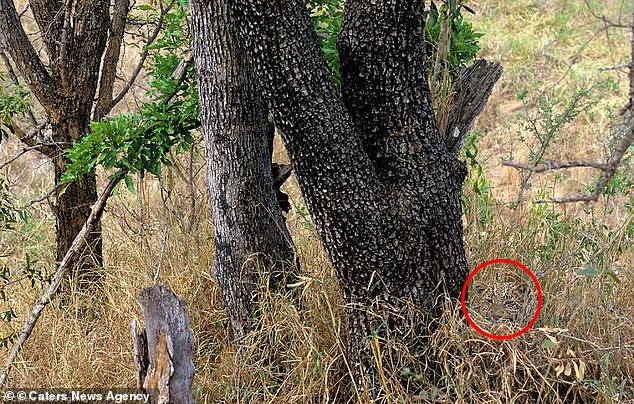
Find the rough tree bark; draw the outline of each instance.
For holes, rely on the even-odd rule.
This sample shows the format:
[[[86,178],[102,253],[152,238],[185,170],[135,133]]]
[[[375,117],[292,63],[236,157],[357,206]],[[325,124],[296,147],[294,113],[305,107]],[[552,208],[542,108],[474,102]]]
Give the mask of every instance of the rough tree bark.
[[[30,136],[21,139],[30,146],[41,144],[39,150],[52,159],[57,184],[68,162],[63,152],[84,136],[92,119],[102,119],[113,106],[112,97],[115,74],[126,18],[129,8],[129,0],[116,0],[110,17],[110,0],[69,1],[51,0],[33,0],[29,2],[35,20],[42,34],[41,38],[48,61],[46,65],[38,55],[24,30],[12,0],[0,0],[0,43],[10,56],[24,80],[45,111],[51,130],[49,138],[34,138]],[[53,208],[56,219],[56,259],[60,262],[89,215],[91,205],[97,200],[96,181],[94,174],[55,191]],[[85,249],[76,262],[71,274],[95,273],[94,269],[102,265],[101,225],[97,223],[94,230],[88,238]],[[98,99],[93,113],[94,99]],[[101,81],[97,97],[97,84]]]
[[[271,146],[269,136],[271,132],[267,116],[267,109],[248,67],[244,52],[236,34],[235,22],[229,14],[226,0],[191,0],[194,56],[198,75],[202,130],[206,141],[207,181],[211,204],[214,229],[215,260],[213,273],[219,284],[226,308],[230,316],[235,338],[240,340],[251,329],[256,291],[264,268],[274,284],[284,284],[283,271],[291,266],[294,256],[291,240],[278,203],[271,170]]]
[[[434,315],[438,313],[439,297],[445,292],[457,298],[468,273],[462,236],[461,187],[467,170],[448,148],[436,124],[428,87],[424,49],[424,3],[417,0],[388,0],[378,3],[366,0],[348,2],[339,42],[342,78],[342,94],[338,93],[318,43],[317,37],[304,3],[296,0],[228,0],[230,14],[228,21],[200,24],[199,31],[224,35],[234,26],[238,29],[237,41],[242,45],[277,126],[281,133],[317,231],[336,270],[345,295],[351,360],[358,375],[375,376],[368,336],[384,337],[426,333],[428,322],[415,320],[409,309],[412,305]],[[198,47],[217,49],[217,42],[198,42]],[[199,70],[201,85],[212,71]],[[202,11],[192,8],[193,19]],[[202,104],[202,112],[211,106]],[[225,48],[224,55],[233,51]]]
[[[151,402],[161,404],[171,403],[186,404],[194,404],[192,391],[195,371],[193,360],[193,336],[189,323],[189,318],[186,306],[170,289],[161,285],[156,285],[142,290],[140,294],[140,303],[143,309],[145,324],[144,329],[138,331],[134,320],[132,327],[138,388],[144,389],[151,394]]]
[[[336,269],[345,294],[352,360],[370,374],[372,362],[367,337],[378,330],[380,336],[409,332],[412,327],[422,334],[426,324],[407,324],[406,306],[411,303],[424,310],[435,310],[438,295],[446,291],[456,298],[468,273],[463,246],[461,214],[461,187],[466,171],[463,164],[450,153],[436,125],[427,85],[423,35],[423,4],[419,1],[386,1],[374,6],[368,1],[348,2],[339,43],[343,98],[338,95],[322,54],[308,13],[301,2],[287,1],[234,0],[233,4],[241,34],[285,143],[319,235]]]

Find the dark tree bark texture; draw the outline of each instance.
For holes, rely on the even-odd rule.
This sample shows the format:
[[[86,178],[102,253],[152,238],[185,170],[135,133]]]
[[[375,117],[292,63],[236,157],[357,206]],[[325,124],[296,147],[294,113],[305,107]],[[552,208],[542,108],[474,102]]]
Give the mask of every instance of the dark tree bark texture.
[[[424,4],[419,0],[348,1],[338,44],[342,77],[341,95],[337,90],[321,50],[309,15],[303,2],[296,0],[228,0],[230,13],[229,27],[238,27],[238,41],[242,44],[277,127],[280,131],[319,236],[336,270],[345,296],[350,344],[350,358],[357,372],[371,378],[374,373],[368,336],[399,338],[413,331],[418,335],[428,333],[428,320],[439,313],[439,297],[446,293],[457,299],[468,273],[463,243],[461,189],[466,173],[465,166],[449,149],[436,123],[428,86],[424,48]],[[198,29],[226,33],[228,25],[205,24]],[[423,321],[415,320],[410,311],[411,305],[428,313]],[[202,84],[212,72],[199,70]],[[197,46],[217,47],[216,42],[208,41]],[[201,105],[203,111],[210,106]]]
[[[461,214],[461,187],[466,171],[463,164],[450,153],[436,125],[426,78],[423,33],[423,4],[419,1],[385,1],[375,6],[368,1],[348,2],[339,44],[342,72],[342,97],[337,93],[319,46],[311,21],[303,4],[297,1],[233,0],[233,6],[241,34],[287,148],[318,233],[338,273],[346,297],[351,351],[358,364],[370,362],[367,337],[386,323],[389,333],[406,332],[411,325],[423,332],[425,324],[405,324],[403,313],[408,301],[425,310],[433,310],[438,296],[445,291],[456,298],[468,273],[463,246]]]
[[[206,141],[207,181],[211,204],[214,229],[215,260],[213,273],[218,282],[230,317],[235,338],[239,340],[250,330],[252,317],[260,276],[265,268],[272,284],[284,284],[283,270],[291,266],[294,256],[290,237],[278,203],[271,170],[270,127],[267,117],[267,109],[248,67],[235,27],[235,22],[228,12],[228,3],[224,0],[191,0],[195,63],[198,74],[202,129]]]
[[[23,28],[12,0],[0,0],[0,44],[7,51],[25,82],[44,109],[51,129],[49,143],[38,149],[52,159],[57,184],[63,174],[67,163],[64,152],[87,133],[91,119],[100,119],[108,114],[112,106],[112,92],[125,21],[129,8],[129,0],[116,0],[110,19],[110,0],[67,1],[53,0],[30,0],[30,6],[39,29],[48,61],[47,65],[40,59]],[[53,208],[56,219],[56,259],[60,262],[90,213],[90,207],[97,200],[96,179],[93,175],[60,188],[54,194]],[[102,265],[101,227],[99,223],[88,238],[85,250],[77,260],[70,274],[87,273],[95,274],[94,270]],[[98,101],[93,113],[94,101],[97,97]],[[100,88],[97,94],[97,85],[100,80]]]

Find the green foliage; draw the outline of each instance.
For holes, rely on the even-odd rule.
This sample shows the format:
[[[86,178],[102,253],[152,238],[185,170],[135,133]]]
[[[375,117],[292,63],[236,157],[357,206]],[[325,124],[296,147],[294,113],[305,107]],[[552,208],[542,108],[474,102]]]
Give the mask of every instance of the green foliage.
[[[492,223],[493,219],[492,205],[493,199],[492,189],[484,173],[483,167],[479,162],[479,150],[477,146],[477,141],[483,134],[477,131],[473,131],[468,134],[465,142],[463,150],[469,174],[464,184],[464,188],[473,192],[472,194],[463,193],[463,202],[466,207],[473,209],[472,204],[477,210],[477,216],[480,224],[483,228]],[[468,200],[473,198],[471,204]]]
[[[463,14],[463,10],[474,15],[475,13],[472,9],[457,0],[443,0],[440,9],[434,1],[431,2],[431,9],[426,22],[426,43],[431,60],[435,61],[443,22],[443,18],[446,18],[446,23],[449,28],[449,34],[448,51],[446,55],[445,67],[454,79],[459,75],[460,69],[473,61],[480,49],[479,40],[484,34],[475,31],[471,23],[466,20]]]
[[[137,173],[144,175],[148,173],[159,177],[163,165],[171,166],[170,153],[175,152],[190,151],[193,143],[192,131],[200,126],[198,100],[194,71],[188,52],[190,40],[186,26],[187,20],[187,9],[185,5],[178,3],[164,17],[163,28],[154,43],[148,47],[149,53],[146,70],[149,78],[149,89],[146,95],[151,101],[142,102],[137,112],[123,114],[97,122],[92,122],[90,133],[66,153],[71,161],[61,181],[68,182],[92,172],[97,165],[102,166],[106,170],[113,170],[126,173],[125,184],[132,193],[134,189],[130,175]],[[138,7],[140,10],[149,12],[151,16],[158,17],[159,9],[148,5]],[[182,76],[174,74],[178,69],[184,69]]]
[[[431,10],[426,21],[425,40],[429,58],[435,61],[441,27],[443,13],[447,14],[447,22],[451,28],[447,58],[445,68],[449,69],[451,74],[455,77],[459,74],[460,68],[472,62],[480,49],[478,40],[484,35],[475,31],[472,26],[463,15],[463,10],[473,14],[473,10],[457,0],[443,0],[439,9],[434,1],[431,5]],[[324,54],[337,85],[341,83],[339,56],[336,46],[337,38],[343,20],[344,0],[308,0],[306,5],[310,12],[316,30],[320,39]]]
[[[12,122],[16,115],[22,114],[29,110],[31,106],[30,94],[25,87],[12,85],[7,88],[0,88],[0,142],[11,134],[15,134]],[[0,73],[0,79],[2,79],[2,75]]]
[[[592,108],[596,105],[599,99],[595,91],[600,85],[586,89],[578,90],[570,94],[563,94],[559,95],[554,93],[540,94],[536,101],[536,108],[530,108],[533,101],[528,98],[528,92],[524,89],[517,97],[523,102],[526,113],[520,117],[520,125],[529,136],[527,139],[523,134],[519,139],[528,146],[530,162],[536,165],[543,163],[543,158],[549,147],[555,144],[566,127],[582,114],[592,112]]]
[[[176,151],[189,150],[193,141],[191,130],[199,126],[198,116],[182,112],[190,107],[180,102],[173,102],[168,104],[159,105],[148,103],[138,112],[120,115],[116,117],[92,124],[90,134],[74,147],[68,151],[67,155],[71,161],[63,178],[63,182],[69,182],[82,175],[89,173],[99,164],[106,170],[124,170],[130,174],[139,173],[149,173],[159,177],[162,164],[170,165],[169,154],[174,147]]]
[[[4,178],[0,177],[0,230],[8,230],[13,229],[18,220],[26,218],[26,212],[22,209],[16,207],[16,201],[11,192],[9,181]]]
[[[340,86],[341,81],[339,55],[336,45],[338,33],[339,33],[343,19],[344,0],[308,0],[307,5],[315,28],[319,37],[324,54],[337,86]]]

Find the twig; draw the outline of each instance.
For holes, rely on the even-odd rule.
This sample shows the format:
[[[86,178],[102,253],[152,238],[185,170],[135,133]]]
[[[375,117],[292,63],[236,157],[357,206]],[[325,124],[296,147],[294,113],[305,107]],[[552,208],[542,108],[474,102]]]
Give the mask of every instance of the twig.
[[[628,25],[621,23],[620,18],[619,16],[619,22],[615,22],[607,18],[605,15],[601,14],[601,15],[597,13],[591,5],[588,0],[584,0],[585,3],[588,9],[593,16],[597,19],[602,21],[607,28],[628,28]]]
[[[173,0],[167,7],[162,10],[159,19],[155,28],[147,40],[143,48],[139,62],[136,66],[132,74],[119,93],[108,106],[108,110],[110,110],[119,103],[131,88],[140,73],[149,54],[149,47],[157,37],[162,27],[165,15],[168,13],[175,3]]]
[[[619,132],[615,135],[615,139],[621,138],[609,159],[604,163],[599,163],[591,161],[579,160],[569,161],[563,162],[549,161],[539,167],[507,160],[502,161],[502,165],[520,170],[528,171],[532,175],[556,170],[579,167],[589,167],[601,170],[602,174],[595,184],[593,192],[579,195],[556,198],[539,199],[535,202],[542,203],[547,203],[596,202],[603,192],[614,175],[629,148],[634,142],[634,115],[630,115],[620,128]]]
[[[92,208],[91,212],[82,229],[77,235],[69,249],[60,263],[56,271],[48,289],[34,306],[27,320],[21,329],[17,340],[6,359],[5,363],[5,367],[0,377],[0,389],[2,389],[6,381],[9,372],[17,356],[20,352],[22,347],[31,334],[44,309],[51,301],[57,292],[60,284],[67,274],[72,263],[80,252],[81,247],[86,241],[87,236],[93,231],[96,224],[99,220],[105,208],[107,201],[116,185],[125,177],[125,171],[120,171],[111,178],[102,194]]]
[[[36,203],[38,203],[49,199],[52,195],[54,193],[63,185],[59,183],[58,182],[51,190],[41,197],[40,198],[32,199],[27,206],[30,206]]]
[[[38,150],[40,147],[39,143],[38,145],[37,145],[22,149],[19,153],[14,156],[0,165],[0,170],[1,170],[22,156],[30,151],[34,150]]]
[[[628,69],[632,67],[632,64],[630,63],[628,64],[622,64],[620,65],[603,67],[599,68],[599,71],[604,71],[619,70]]]

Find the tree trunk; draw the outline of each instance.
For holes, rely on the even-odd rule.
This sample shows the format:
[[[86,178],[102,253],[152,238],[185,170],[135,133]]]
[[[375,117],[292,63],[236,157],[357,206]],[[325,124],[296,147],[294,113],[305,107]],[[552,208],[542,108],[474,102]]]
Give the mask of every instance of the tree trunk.
[[[48,66],[43,63],[24,30],[12,0],[0,0],[0,45],[6,49],[24,80],[43,108],[51,125],[52,133],[45,146],[39,149],[53,160],[56,185],[63,175],[67,161],[63,153],[87,133],[95,98],[99,100],[93,119],[102,119],[112,108],[112,92],[120,48],[129,4],[129,0],[116,0],[112,11],[113,17],[110,21],[110,0],[89,0],[68,3],[57,0],[29,0],[35,21],[40,29],[43,48],[47,52]],[[95,175],[74,182],[56,191],[53,207],[56,219],[56,258],[58,262],[62,259],[90,213],[90,207],[97,199]],[[92,273],[102,265],[101,227],[98,222],[87,243],[84,252],[74,265],[71,274]],[[88,276],[85,280],[95,280],[94,276]],[[97,88],[100,77],[101,81],[98,95]]]
[[[91,211],[91,207],[97,199],[96,176],[86,176],[63,187],[57,192],[53,208],[56,220],[56,263],[60,263],[76,236],[82,228]],[[98,221],[91,232],[87,237],[82,251],[77,258],[75,262],[71,264],[70,279],[85,286],[99,279],[99,270],[103,264],[101,226],[102,222]],[[67,144],[79,139],[86,131],[86,125],[69,124],[70,120],[63,125],[53,125],[53,135],[59,144]],[[52,158],[55,176],[55,183],[59,184],[65,171],[68,160],[61,152]]]
[[[284,271],[292,265],[294,257],[290,236],[284,222],[273,185],[267,109],[248,67],[242,47],[236,35],[234,22],[228,12],[227,2],[223,0],[191,0],[194,55],[198,75],[202,128],[206,143],[207,181],[210,198],[214,229],[215,260],[213,271],[221,290],[226,308],[230,316],[235,338],[240,340],[250,329],[257,290],[263,275],[274,284],[284,286]]]
[[[241,36],[285,142],[304,197],[310,210],[318,233],[336,270],[345,294],[351,359],[360,373],[372,378],[375,372],[368,336],[375,335],[379,338],[402,337],[413,329],[415,335],[427,332],[428,323],[424,321],[411,322],[409,306],[437,314],[441,295],[446,292],[457,298],[468,273],[462,238],[461,187],[466,171],[464,165],[450,153],[436,124],[426,79],[423,36],[423,3],[417,0],[373,2],[348,2],[339,45],[342,73],[342,98],[337,92],[318,43],[310,18],[302,2],[293,1],[235,0],[233,6]]]

